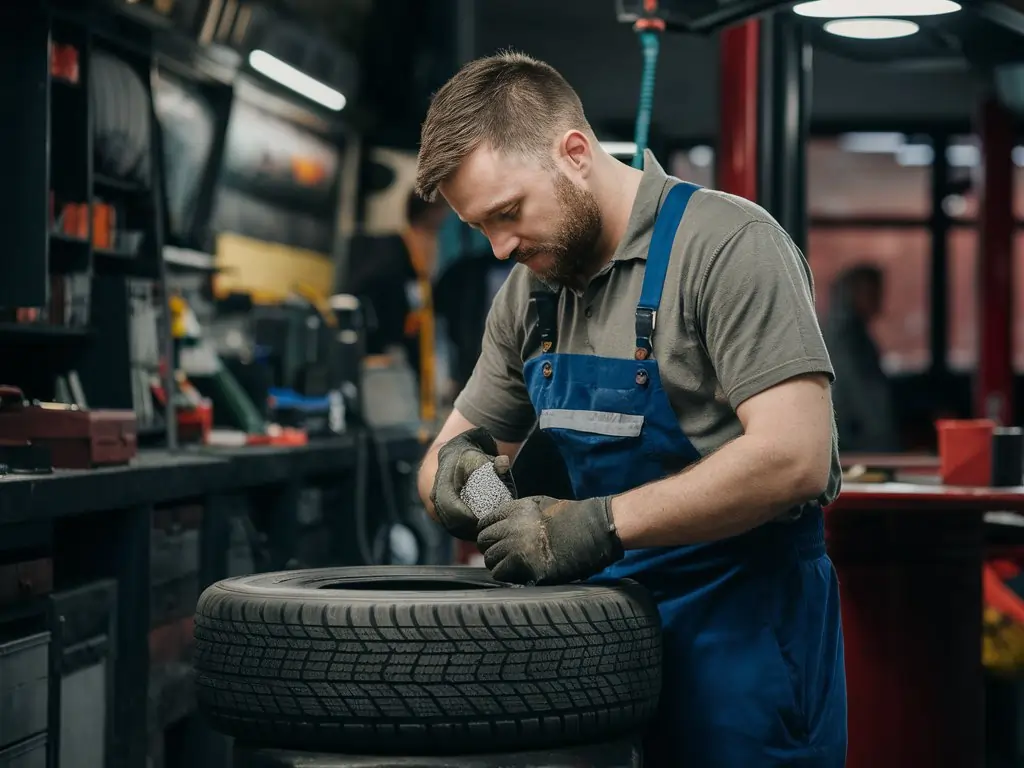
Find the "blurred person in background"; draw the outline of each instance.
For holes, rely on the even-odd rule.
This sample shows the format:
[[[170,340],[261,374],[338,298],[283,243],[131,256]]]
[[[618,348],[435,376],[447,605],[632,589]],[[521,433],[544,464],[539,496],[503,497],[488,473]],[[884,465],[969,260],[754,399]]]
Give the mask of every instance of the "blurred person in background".
[[[451,212],[444,199],[427,202],[411,191],[406,200],[406,226],[398,233],[392,235],[354,238],[351,248],[349,285],[347,291],[359,297],[368,310],[367,354],[371,356],[388,355],[399,349],[416,375],[420,388],[422,406],[428,411],[420,415],[429,421],[433,416],[435,378],[435,320],[433,294],[433,281],[438,250],[438,237],[442,225]]]
[[[487,314],[495,295],[514,265],[509,262],[497,262],[491,255],[489,245],[484,241],[486,251],[476,250],[464,254],[440,273],[435,285],[434,293],[437,316],[444,319],[451,346],[450,374],[453,397],[465,387],[480,355]]]
[[[882,273],[877,267],[865,264],[853,267],[840,274],[832,285],[829,308],[823,332],[835,373],[832,396],[841,450],[851,452],[892,452],[900,450],[895,420],[891,384],[881,365],[881,355],[870,328],[872,322],[881,315],[884,297],[884,281]]]

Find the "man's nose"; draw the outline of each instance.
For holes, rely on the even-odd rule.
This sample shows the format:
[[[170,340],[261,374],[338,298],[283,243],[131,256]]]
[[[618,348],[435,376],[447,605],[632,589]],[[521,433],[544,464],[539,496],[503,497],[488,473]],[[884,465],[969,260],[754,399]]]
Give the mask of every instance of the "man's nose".
[[[489,237],[495,257],[503,261],[508,259],[519,245],[520,241],[517,237],[508,235],[498,235]]]

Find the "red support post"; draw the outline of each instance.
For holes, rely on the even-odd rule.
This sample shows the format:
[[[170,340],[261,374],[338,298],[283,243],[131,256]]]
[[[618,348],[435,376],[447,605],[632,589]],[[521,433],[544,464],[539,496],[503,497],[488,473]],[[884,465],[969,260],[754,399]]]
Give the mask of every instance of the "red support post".
[[[721,61],[719,147],[716,185],[718,189],[755,201],[757,197],[758,181],[757,135],[758,127],[758,83],[760,23],[756,20],[751,20],[726,29],[720,37],[720,57]]]
[[[1012,424],[1013,410],[1012,330],[1013,326],[1013,237],[1014,232],[1012,151],[1014,143],[1013,119],[1006,109],[992,98],[982,104],[979,123],[983,160],[983,176],[979,213],[979,251],[977,281],[979,316],[979,354],[974,392],[975,398],[975,416],[983,418],[990,418],[1003,425]]]

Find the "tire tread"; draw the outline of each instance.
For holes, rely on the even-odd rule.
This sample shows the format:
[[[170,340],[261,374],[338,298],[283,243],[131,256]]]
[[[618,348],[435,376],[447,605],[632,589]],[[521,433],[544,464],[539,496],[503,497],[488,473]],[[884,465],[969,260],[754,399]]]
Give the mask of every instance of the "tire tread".
[[[633,590],[599,590],[585,599],[560,599],[550,596],[504,602],[403,602],[398,596],[378,603],[326,600],[310,589],[308,600],[240,594],[215,583],[201,595],[195,619],[195,664],[199,699],[213,726],[251,745],[353,752],[444,754],[547,747],[607,739],[632,732],[655,714],[660,686],[661,638],[657,610]]]

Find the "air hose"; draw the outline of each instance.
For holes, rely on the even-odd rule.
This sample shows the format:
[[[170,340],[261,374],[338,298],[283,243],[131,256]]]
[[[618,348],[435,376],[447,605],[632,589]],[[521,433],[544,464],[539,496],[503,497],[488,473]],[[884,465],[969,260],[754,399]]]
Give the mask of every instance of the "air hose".
[[[362,423],[357,429],[356,446],[356,471],[355,506],[356,542],[365,565],[387,564],[391,529],[401,522],[399,507],[394,488],[394,479],[390,470],[391,460],[385,443],[371,426]],[[386,523],[378,528],[374,537],[370,539],[369,484],[369,472],[371,463],[376,463],[384,502]],[[375,452],[375,457],[371,457],[371,449]]]
[[[665,21],[657,17],[657,0],[644,0],[645,15],[636,21],[633,27],[640,41],[643,57],[643,63],[639,103],[636,120],[634,137],[636,148],[632,166],[642,170],[644,151],[647,149],[653,110],[657,65],[660,49],[660,36],[665,28]]]
[[[369,481],[370,445],[371,438],[366,427],[359,426],[356,435],[356,463],[355,506],[356,541],[364,564],[375,565],[383,563],[386,540],[380,529],[372,542],[369,536],[368,486]]]

